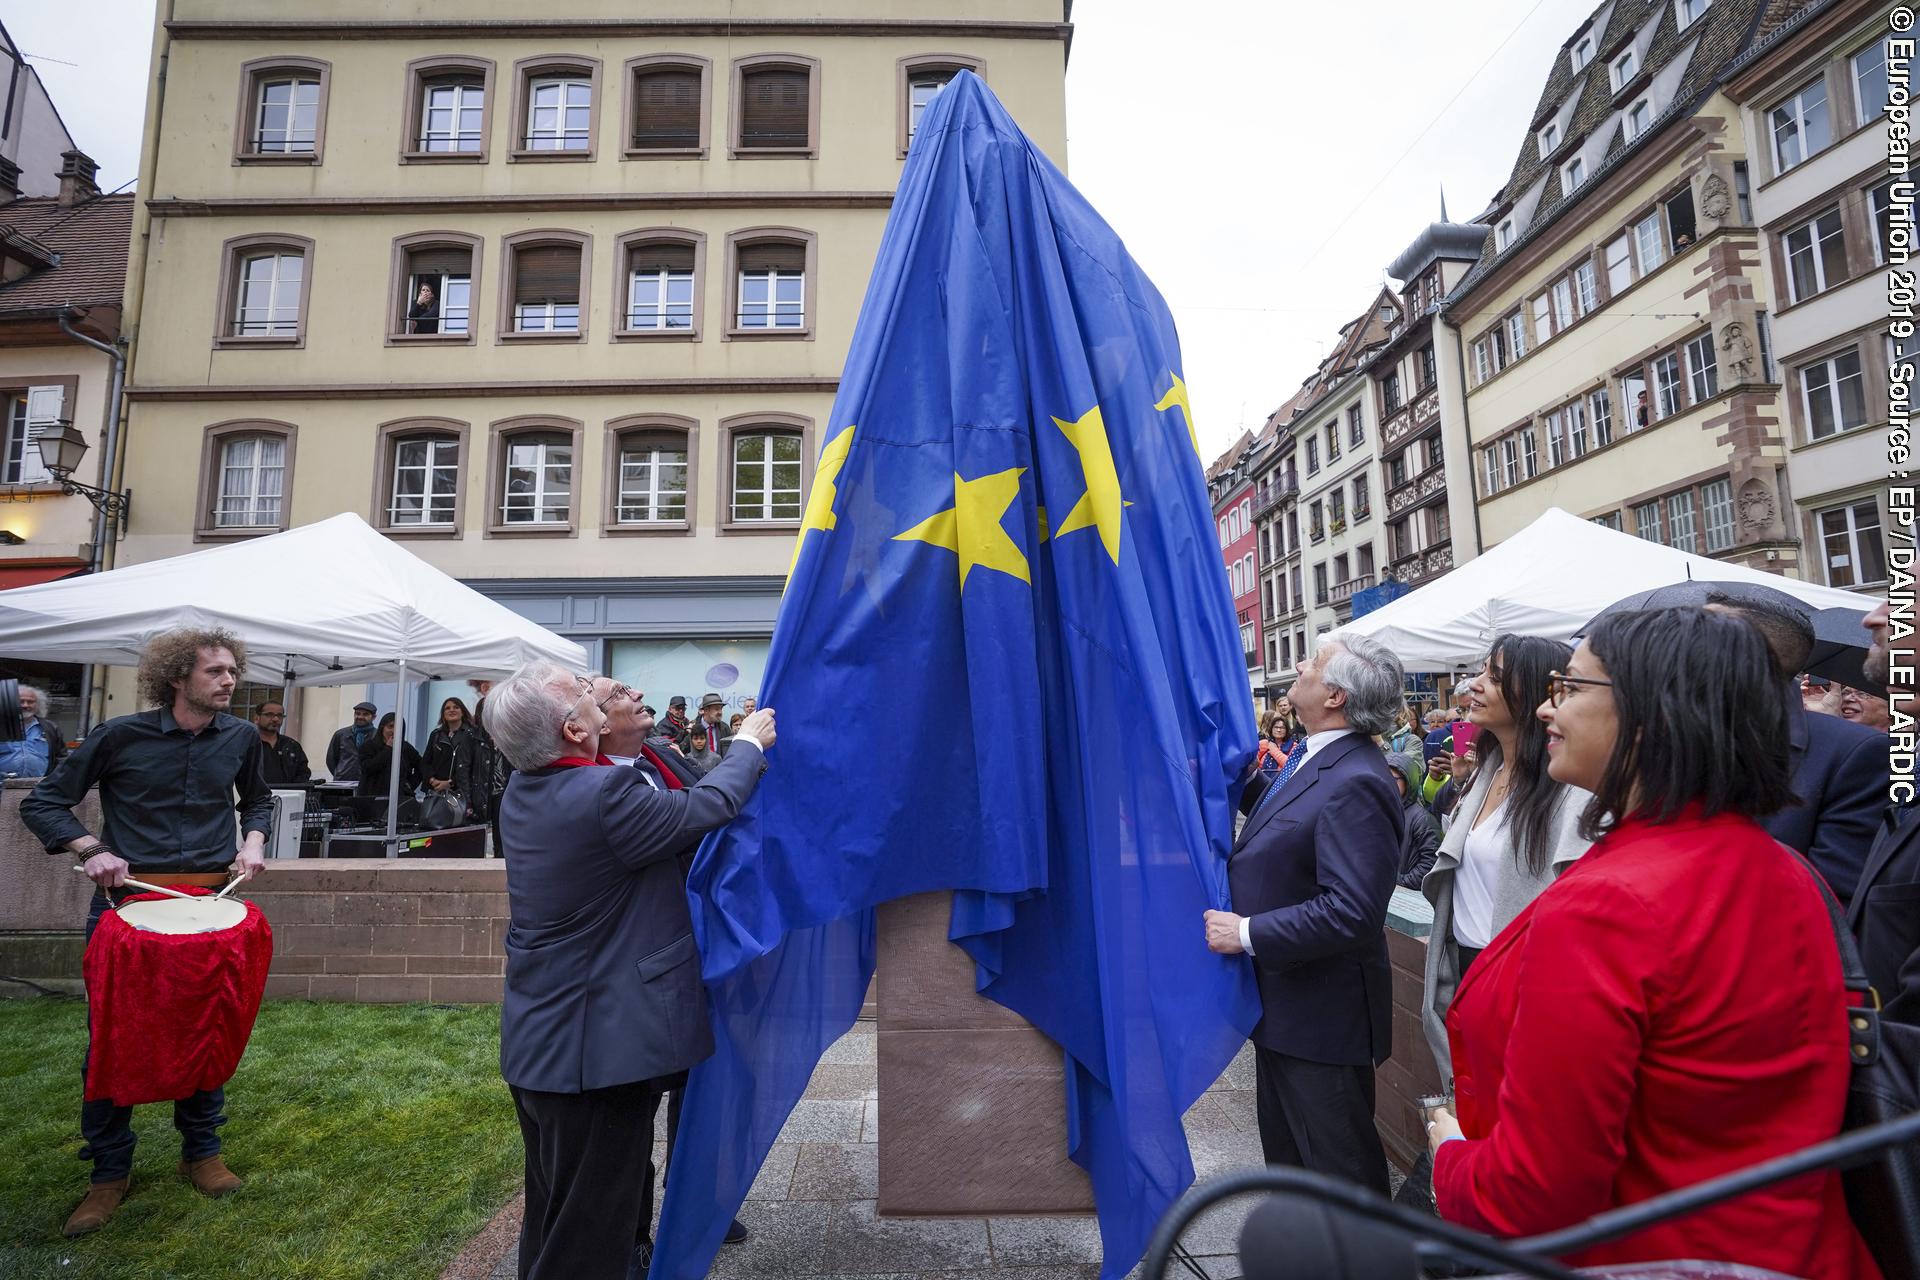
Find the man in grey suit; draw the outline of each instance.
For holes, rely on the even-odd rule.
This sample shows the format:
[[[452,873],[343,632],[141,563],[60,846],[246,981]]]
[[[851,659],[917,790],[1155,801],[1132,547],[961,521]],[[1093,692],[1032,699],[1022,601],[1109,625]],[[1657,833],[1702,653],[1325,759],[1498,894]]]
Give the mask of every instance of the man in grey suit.
[[[678,856],[689,843],[732,820],[751,793],[775,736],[771,709],[744,722],[734,751],[691,788],[659,789],[637,769],[612,767],[599,750],[607,716],[587,677],[538,661],[493,688],[489,697],[489,729],[515,770],[498,812],[508,858],[509,927],[501,1036],[501,1070],[515,1101],[525,1143],[526,1197],[518,1265],[521,1280],[615,1280],[644,1271],[650,1250],[653,1126],[660,1098],[714,1047]]]

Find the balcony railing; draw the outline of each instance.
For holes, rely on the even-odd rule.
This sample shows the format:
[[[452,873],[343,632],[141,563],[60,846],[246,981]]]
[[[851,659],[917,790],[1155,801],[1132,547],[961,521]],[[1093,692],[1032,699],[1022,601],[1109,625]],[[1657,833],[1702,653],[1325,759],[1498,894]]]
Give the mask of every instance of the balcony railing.
[[[1388,569],[1393,576],[1410,585],[1420,585],[1450,570],[1455,564],[1450,540],[1435,546],[1395,556],[1389,563]]]
[[[1298,495],[1298,482],[1296,473],[1288,473],[1277,477],[1268,485],[1257,491],[1253,511],[1254,518],[1258,519],[1287,499]]]
[[[1387,516],[1392,517],[1423,503],[1437,495],[1444,496],[1446,491],[1445,459],[1400,485],[1387,491]]]
[[[1437,423],[1439,411],[1437,386],[1427,390],[1389,416],[1383,424],[1381,436],[1383,449],[1391,447],[1416,434],[1431,424]]]
[[[1366,574],[1334,584],[1331,589],[1331,602],[1336,606],[1349,603],[1354,593],[1371,587],[1374,582],[1373,574]]]

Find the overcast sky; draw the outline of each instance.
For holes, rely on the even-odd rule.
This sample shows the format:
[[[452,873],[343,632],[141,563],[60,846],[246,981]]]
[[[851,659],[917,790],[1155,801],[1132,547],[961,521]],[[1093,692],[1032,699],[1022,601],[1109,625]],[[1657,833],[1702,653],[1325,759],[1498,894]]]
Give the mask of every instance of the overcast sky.
[[[1390,262],[1436,214],[1443,183],[1452,217],[1478,214],[1506,177],[1552,59],[1594,0],[1377,0],[1271,4],[1237,0],[1079,0],[1068,80],[1069,174],[1119,232],[1170,302],[1182,336],[1186,376],[1208,460],[1292,394],[1330,345],[1340,324],[1366,306]],[[135,178],[153,19],[151,0],[0,0],[0,19],[43,76],[76,142],[99,162],[102,188],[112,189]]]

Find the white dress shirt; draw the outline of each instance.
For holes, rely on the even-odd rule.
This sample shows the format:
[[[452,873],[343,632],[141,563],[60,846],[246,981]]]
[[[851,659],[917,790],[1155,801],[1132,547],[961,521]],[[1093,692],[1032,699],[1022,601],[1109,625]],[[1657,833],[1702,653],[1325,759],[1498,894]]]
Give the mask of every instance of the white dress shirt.
[[[1304,747],[1306,753],[1295,772],[1295,777],[1306,768],[1314,755],[1336,740],[1356,731],[1345,727],[1310,734],[1306,737]],[[1251,943],[1250,917],[1242,916],[1239,928],[1240,940],[1244,952],[1249,955],[1255,954]],[[1263,794],[1261,804],[1265,804],[1267,797]],[[1294,781],[1290,776],[1288,783]]]

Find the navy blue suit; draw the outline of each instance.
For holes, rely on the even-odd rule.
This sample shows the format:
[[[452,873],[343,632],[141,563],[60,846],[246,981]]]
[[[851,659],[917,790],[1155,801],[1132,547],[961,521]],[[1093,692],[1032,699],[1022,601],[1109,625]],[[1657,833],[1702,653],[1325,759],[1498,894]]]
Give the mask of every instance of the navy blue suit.
[[[1888,803],[1888,735],[1838,717],[1805,711],[1796,688],[1789,697],[1792,786],[1800,803],[1764,819],[1762,825],[1775,839],[1805,854],[1845,906],[1851,901]]]
[[[1374,1067],[1391,1051],[1391,976],[1383,926],[1399,868],[1405,816],[1389,764],[1367,736],[1355,732],[1324,745],[1288,780],[1271,805],[1260,805],[1269,784],[1256,778],[1242,803],[1250,814],[1227,864],[1233,911],[1247,917],[1263,1016],[1252,1033],[1259,1079],[1258,1111],[1267,1162],[1299,1165],[1387,1191],[1385,1157],[1373,1121]]]
[[[1920,1025],[1920,803],[1894,806],[1876,839],[1850,909],[1849,920],[1857,936],[1867,974],[1883,1003],[1883,1018],[1904,1023]]]

